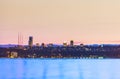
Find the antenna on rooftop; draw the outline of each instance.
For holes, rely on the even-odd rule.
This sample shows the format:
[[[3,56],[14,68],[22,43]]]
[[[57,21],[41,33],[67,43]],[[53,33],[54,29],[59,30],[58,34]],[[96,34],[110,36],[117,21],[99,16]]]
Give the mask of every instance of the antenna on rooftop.
[[[23,43],[23,35],[20,33],[18,33],[18,47],[22,47]]]

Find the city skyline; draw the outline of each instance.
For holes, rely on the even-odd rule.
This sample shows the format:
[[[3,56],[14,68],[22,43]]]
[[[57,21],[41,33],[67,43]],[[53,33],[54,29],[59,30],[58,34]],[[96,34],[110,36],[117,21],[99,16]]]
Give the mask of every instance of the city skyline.
[[[120,44],[120,35],[119,37],[120,31],[119,32],[120,26],[120,14],[119,16],[120,10],[119,12],[120,5],[120,1],[118,0],[68,0],[50,0],[52,1],[46,0],[1,0],[0,3],[0,44],[18,44],[18,33],[21,33],[23,37],[23,44],[28,44],[28,37],[33,35],[34,39],[34,44],[37,43],[52,43],[61,44],[65,41],[70,42],[68,41],[73,40],[76,42],[80,42],[86,44],[92,44],[96,43],[101,44],[105,43]]]

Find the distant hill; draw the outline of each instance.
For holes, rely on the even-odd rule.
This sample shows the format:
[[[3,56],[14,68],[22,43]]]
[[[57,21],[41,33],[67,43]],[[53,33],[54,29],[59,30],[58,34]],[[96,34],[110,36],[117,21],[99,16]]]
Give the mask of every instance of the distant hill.
[[[12,44],[3,44],[5,45],[0,45],[0,47],[7,48],[12,47],[16,47],[18,45]]]

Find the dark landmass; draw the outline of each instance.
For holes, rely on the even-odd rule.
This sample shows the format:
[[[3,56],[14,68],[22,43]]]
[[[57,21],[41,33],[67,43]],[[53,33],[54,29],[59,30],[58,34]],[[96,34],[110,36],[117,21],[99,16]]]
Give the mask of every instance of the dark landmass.
[[[92,59],[97,58],[120,58],[120,45],[100,45],[94,44],[96,45],[79,45],[69,46],[57,45],[41,46],[31,46],[33,47],[25,46],[21,46],[13,45],[9,46],[5,45],[7,46],[0,45],[0,57],[3,58],[94,58]]]

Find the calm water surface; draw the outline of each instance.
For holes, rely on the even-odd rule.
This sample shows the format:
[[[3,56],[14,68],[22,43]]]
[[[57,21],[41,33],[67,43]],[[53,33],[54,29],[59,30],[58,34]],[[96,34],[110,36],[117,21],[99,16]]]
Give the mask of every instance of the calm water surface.
[[[0,59],[0,79],[120,79],[120,59]]]

